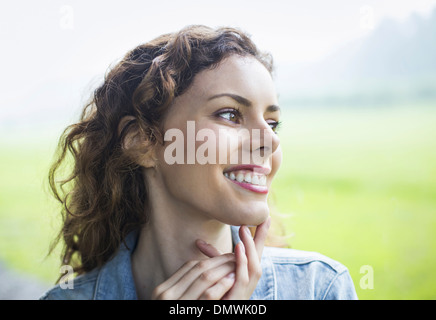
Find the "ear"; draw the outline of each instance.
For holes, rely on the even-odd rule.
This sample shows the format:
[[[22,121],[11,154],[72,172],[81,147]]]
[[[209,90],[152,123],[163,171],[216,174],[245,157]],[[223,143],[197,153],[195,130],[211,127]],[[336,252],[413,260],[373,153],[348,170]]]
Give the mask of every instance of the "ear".
[[[131,157],[134,162],[146,168],[156,167],[157,161],[155,154],[155,145],[143,131],[138,125],[137,120],[134,116],[124,116],[120,121],[118,127],[118,135],[121,139],[121,146],[124,152],[125,152]]]

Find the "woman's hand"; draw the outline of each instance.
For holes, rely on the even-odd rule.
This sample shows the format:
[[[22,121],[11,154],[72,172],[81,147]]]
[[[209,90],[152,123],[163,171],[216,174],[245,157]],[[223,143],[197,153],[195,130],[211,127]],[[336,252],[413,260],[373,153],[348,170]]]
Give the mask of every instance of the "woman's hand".
[[[239,299],[249,299],[254,291],[261,276],[262,270],[260,262],[265,241],[270,224],[270,216],[266,221],[257,227],[255,235],[253,239],[247,226],[241,226],[239,232],[240,240],[242,241],[235,246],[235,259],[236,264],[235,277],[236,277],[235,282],[232,287],[223,297],[223,299],[230,299],[234,300]],[[223,255],[216,248],[202,241],[197,241],[197,245],[202,252],[207,256],[216,258]]]
[[[247,226],[241,226],[239,233],[241,242],[236,245],[234,253],[223,254],[211,245],[199,240],[196,243],[201,252],[210,258],[203,260],[189,261],[182,266],[178,271],[167,280],[154,289],[152,295],[152,299],[172,300],[185,299],[193,300],[202,299],[210,300],[227,299],[249,299],[255,288],[262,272],[260,261],[268,229],[270,225],[270,217],[266,221],[257,227],[255,235],[253,239]]]
[[[235,256],[231,253],[197,261],[188,261],[173,275],[167,280],[155,288],[152,294],[152,299],[167,300],[196,300],[201,299],[214,300],[221,299],[233,285],[235,280]]]

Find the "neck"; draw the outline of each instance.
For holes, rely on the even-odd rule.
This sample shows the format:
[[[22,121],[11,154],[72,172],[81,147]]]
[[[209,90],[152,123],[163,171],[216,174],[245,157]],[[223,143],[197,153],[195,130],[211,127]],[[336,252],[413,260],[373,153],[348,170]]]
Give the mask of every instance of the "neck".
[[[232,241],[230,227],[216,220],[207,219],[205,215],[195,214],[191,212],[186,208],[182,208],[180,204],[174,208],[162,207],[157,210],[151,210],[150,220],[141,230],[136,248],[132,256],[132,269],[139,299],[150,299],[153,289],[173,275],[186,261],[207,259],[207,257],[201,253],[194,243],[198,238],[211,244],[223,253],[232,252]]]

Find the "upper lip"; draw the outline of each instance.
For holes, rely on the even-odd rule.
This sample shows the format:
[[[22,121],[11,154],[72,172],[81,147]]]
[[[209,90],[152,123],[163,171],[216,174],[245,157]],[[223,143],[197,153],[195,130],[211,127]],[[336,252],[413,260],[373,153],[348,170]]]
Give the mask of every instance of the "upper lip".
[[[267,175],[271,172],[271,168],[267,167],[264,167],[256,165],[246,164],[248,165],[238,165],[230,167],[224,170],[224,173],[241,170],[248,170],[252,171],[256,173]]]

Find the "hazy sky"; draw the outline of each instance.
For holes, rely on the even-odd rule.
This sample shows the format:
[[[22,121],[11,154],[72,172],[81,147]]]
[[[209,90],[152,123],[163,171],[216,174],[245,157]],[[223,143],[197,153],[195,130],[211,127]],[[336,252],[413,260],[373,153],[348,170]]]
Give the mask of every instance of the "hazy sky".
[[[73,108],[82,96],[80,90],[92,80],[98,81],[109,65],[121,57],[130,49],[163,33],[177,30],[188,24],[205,24],[211,26],[237,26],[249,32],[260,48],[270,51],[278,63],[289,62],[294,63],[316,61],[346,42],[366,35],[385,18],[404,19],[414,12],[427,16],[436,6],[436,0],[307,0],[303,1],[277,0],[262,0],[240,1],[236,0],[202,1],[189,0],[183,1],[135,1],[131,0],[117,1],[3,1],[0,5],[0,29],[1,51],[0,67],[2,71],[0,82],[0,121],[7,116],[27,114],[27,110],[37,104],[39,108],[44,108],[40,103],[45,103],[48,111],[56,104],[70,103]]]

